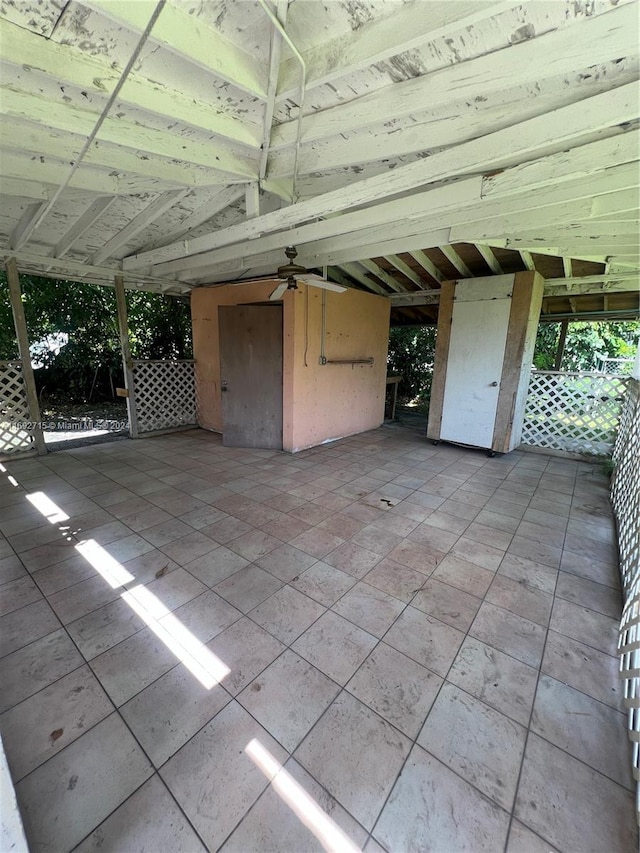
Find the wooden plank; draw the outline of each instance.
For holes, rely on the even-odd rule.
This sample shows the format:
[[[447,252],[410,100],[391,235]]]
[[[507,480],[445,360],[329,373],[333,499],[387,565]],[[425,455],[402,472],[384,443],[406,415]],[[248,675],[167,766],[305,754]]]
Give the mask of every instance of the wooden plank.
[[[171,4],[166,4],[151,34],[151,41],[159,44],[196,66],[231,84],[254,97],[262,99],[266,98],[263,70],[258,60],[250,54],[223,37],[220,32],[201,21],[196,15]],[[144,30],[156,5],[155,0],[85,0],[84,5],[102,12],[107,17],[122,24],[139,33]]]
[[[55,246],[52,253],[54,258],[62,258],[73,246],[92,226],[113,203],[117,196],[104,196],[106,197],[97,198],[89,207],[65,233]]]
[[[409,116],[423,109],[426,101],[433,107],[461,97],[473,98],[480,92],[494,92],[537,81],[542,77],[560,77],[626,56],[635,56],[638,51],[637,35],[638,13],[632,3],[580,22],[579,27],[564,27],[464,62],[459,62],[429,74],[397,83],[356,99],[305,117],[303,138],[305,142],[334,136],[378,124],[381,116],[387,121]],[[293,141],[293,126],[278,131],[277,144]]]
[[[260,199],[259,184],[257,181],[249,183],[245,186],[245,199],[246,219],[252,219],[260,215]]]
[[[503,270],[492,249],[488,246],[476,243],[474,243],[475,247],[492,272],[498,275],[503,274]]]
[[[19,354],[22,364],[22,371],[31,422],[35,424],[33,430],[34,442],[38,455],[45,455],[47,451],[41,425],[41,417],[38,396],[31,362],[28,333],[24,311],[18,268],[15,257],[10,257],[5,264],[7,279]]]
[[[28,205],[18,223],[12,232],[9,238],[9,248],[15,251],[22,247],[29,239],[32,233],[34,224],[38,219],[42,210],[47,206],[47,202],[44,202]]]
[[[172,190],[161,194],[150,203],[118,232],[112,237],[92,256],[90,263],[97,266],[116,252],[133,238],[166,212],[178,201],[185,196],[188,190]]]
[[[202,142],[188,135],[155,128],[110,115],[104,121],[100,130],[100,141],[131,149],[141,161],[140,170],[144,165],[144,157],[150,155],[167,159],[168,174],[173,176],[176,170],[170,168],[174,160],[179,164],[190,164],[205,167],[212,176],[208,183],[220,182],[229,183],[235,178],[245,180],[257,177],[257,162],[247,154],[236,153],[220,145],[213,152],[211,143]],[[99,114],[94,110],[84,109],[62,102],[60,103],[25,90],[1,86],[0,91],[0,107],[4,116],[39,123],[44,127],[87,136],[91,133]],[[109,155],[109,151],[101,153],[95,143],[88,154],[98,160]],[[183,184],[194,181],[185,177],[178,181]],[[153,168],[162,177],[160,164]],[[177,182],[176,177],[172,177],[173,183]]]
[[[169,231],[164,232],[152,243],[145,247],[145,251],[157,248],[179,239],[184,239],[193,231],[244,196],[245,191],[243,185],[231,185],[220,190],[210,199],[187,216]]]
[[[273,121],[281,62],[283,40],[280,32],[276,26],[271,26],[271,33],[269,70],[267,82],[267,96],[263,124],[263,130],[259,170],[259,180],[263,181],[266,175],[269,155]],[[275,11],[276,18],[284,27],[286,23],[288,8],[288,0],[277,0]],[[294,59],[295,64],[299,66],[298,62]]]
[[[120,77],[121,69],[109,62],[108,58],[91,55],[68,44],[60,44],[52,39],[45,39],[27,29],[22,28],[0,18],[0,37],[3,61],[20,68],[25,66],[48,75],[62,86],[66,84],[101,98],[114,89]],[[172,120],[205,130],[231,142],[258,151],[260,144],[260,128],[217,106],[213,103],[195,99],[178,90],[149,79],[135,68],[130,73],[121,93],[121,102],[165,118],[169,125]],[[131,7],[138,6],[138,2],[126,4]]]
[[[474,278],[473,274],[466,264],[463,261],[453,247],[449,245],[444,245],[439,247],[440,251],[444,254],[447,259],[453,266],[460,275],[464,278]]]
[[[480,2],[469,0],[452,4],[446,3],[432,6],[427,15],[421,3],[409,4],[364,24],[354,32],[325,41],[304,52],[303,56],[307,70],[307,82],[306,87],[308,91],[407,51],[416,49],[427,43],[478,23],[513,6],[514,2]],[[299,63],[289,58],[281,66],[278,101],[294,96],[298,90]]]
[[[353,263],[346,263],[337,266],[338,271],[344,271],[350,278],[364,286],[368,290],[372,291],[377,294],[386,296],[387,292],[379,285],[364,273],[363,269],[357,264]]]
[[[366,259],[362,259],[358,263],[368,271],[386,284],[392,291],[399,292],[406,291],[406,288],[391,275],[384,270],[377,264],[370,260]]]
[[[630,85],[560,109],[435,154],[428,158],[358,182],[354,184],[293,205],[202,237],[192,243],[189,254],[196,254],[247,240],[350,208],[382,200],[388,196],[402,193],[430,183],[463,174],[481,171],[504,159],[513,162],[548,144],[553,127],[555,144],[563,144],[604,127],[634,119],[638,112],[636,86]],[[184,256],[183,246],[175,245],[159,252],[143,253],[128,259],[126,266],[131,269],[165,261]],[[366,218],[371,209],[360,215]]]
[[[117,316],[125,386],[128,393],[126,398],[129,423],[129,434],[132,439],[138,437],[138,431],[134,382],[133,381],[133,366],[130,348],[126,296],[124,288],[124,278],[120,275],[116,275],[114,279],[117,307]]]
[[[524,250],[519,252],[522,261],[526,269],[526,270],[536,272],[535,264],[531,254],[529,251]]]
[[[385,260],[421,289],[426,288],[426,283],[422,277],[415,272],[412,268],[396,255],[385,255]]]
[[[441,286],[438,315],[438,322],[434,360],[434,365],[428,416],[427,437],[433,440],[440,440],[446,382],[447,366],[451,333],[456,281],[443,281]]]
[[[526,396],[530,371],[530,365],[525,364],[525,352],[532,348],[535,338],[543,293],[544,281],[540,275],[534,272],[516,273],[514,279],[508,328],[491,450],[498,452],[505,453],[512,449],[512,437],[514,428],[519,429],[518,414],[523,402],[522,395]]]
[[[444,278],[444,276],[440,269],[436,266],[424,252],[420,250],[410,251],[409,253],[418,264],[433,278],[440,283]]]

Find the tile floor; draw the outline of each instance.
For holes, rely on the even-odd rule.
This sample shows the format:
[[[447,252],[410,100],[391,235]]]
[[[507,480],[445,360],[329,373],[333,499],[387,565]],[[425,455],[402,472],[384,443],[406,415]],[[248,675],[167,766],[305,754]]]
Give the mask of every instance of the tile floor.
[[[620,607],[614,530],[604,477],[596,466],[519,451],[491,459],[481,452],[431,444],[415,430],[387,427],[295,455],[221,447],[220,437],[201,431],[94,446],[8,464],[0,487],[1,683],[0,725],[28,837],[33,851],[287,851],[336,850],[549,852],[637,850],[632,780],[615,654],[616,621]]]

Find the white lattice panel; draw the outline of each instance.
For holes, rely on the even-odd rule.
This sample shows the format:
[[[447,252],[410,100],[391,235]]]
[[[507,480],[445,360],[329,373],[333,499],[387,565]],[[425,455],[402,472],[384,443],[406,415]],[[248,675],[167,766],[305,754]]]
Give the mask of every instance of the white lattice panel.
[[[134,395],[139,433],[143,433],[196,424],[196,404],[194,366],[194,361],[133,361],[133,372]]]
[[[19,360],[18,361],[0,362],[0,455],[26,450],[32,448],[33,438],[33,433],[20,425],[31,421],[22,369],[22,364]]]
[[[593,373],[569,373],[532,371],[527,399],[522,437],[522,444],[592,455],[609,455],[614,443],[627,381],[627,377]]]
[[[619,634],[620,671],[624,682],[624,703],[628,711],[629,734],[632,742],[633,777],[638,781],[637,808],[640,823],[640,381],[633,379],[628,382],[628,389],[613,456],[615,468],[611,489],[611,498],[617,522],[620,563],[624,602]]]

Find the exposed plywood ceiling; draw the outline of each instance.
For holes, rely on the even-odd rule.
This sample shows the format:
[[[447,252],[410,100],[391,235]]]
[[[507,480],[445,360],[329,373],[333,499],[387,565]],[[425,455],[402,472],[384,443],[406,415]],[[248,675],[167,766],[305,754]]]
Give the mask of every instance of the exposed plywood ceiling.
[[[633,313],[638,310],[639,109],[639,5],[637,0],[528,0],[330,0],[165,0],[22,1],[0,3],[1,112],[0,242],[4,258],[15,256],[22,270],[105,283],[122,270],[129,285],[181,293],[195,286],[272,274],[283,259],[283,247],[295,242],[303,265],[327,268],[333,279],[393,297],[396,322],[432,320],[440,281],[535,268],[549,280],[545,314]],[[571,282],[589,276],[580,289]]]

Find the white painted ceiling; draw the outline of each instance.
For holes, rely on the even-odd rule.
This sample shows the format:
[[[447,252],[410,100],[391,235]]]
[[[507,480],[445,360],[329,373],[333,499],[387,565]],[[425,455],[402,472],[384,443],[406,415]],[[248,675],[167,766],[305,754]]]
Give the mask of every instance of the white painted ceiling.
[[[105,283],[122,270],[128,286],[183,293],[194,286],[271,274],[284,259],[283,247],[295,243],[306,266],[328,266],[331,276],[414,305],[442,279],[535,268],[556,281],[554,293],[625,293],[637,305],[640,93],[639,6],[637,0],[291,0],[168,0],[163,5],[150,0],[0,0],[1,127],[0,241],[3,258],[15,256],[21,270]],[[140,44],[154,11],[158,19]]]

